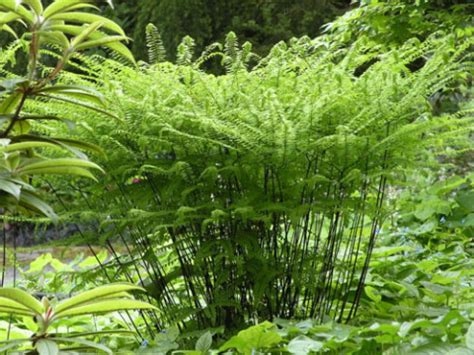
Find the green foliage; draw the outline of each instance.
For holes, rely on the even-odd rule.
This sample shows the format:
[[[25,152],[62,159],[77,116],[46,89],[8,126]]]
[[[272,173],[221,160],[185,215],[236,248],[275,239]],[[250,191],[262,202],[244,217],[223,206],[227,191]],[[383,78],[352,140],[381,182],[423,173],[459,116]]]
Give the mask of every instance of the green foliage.
[[[461,234],[452,234],[451,239],[442,245],[427,246],[412,240],[402,227],[401,227],[383,236],[373,254],[368,281],[357,318],[346,325],[327,321],[274,319],[272,324],[265,322],[242,331],[232,337],[227,332],[224,337],[213,329],[194,332],[187,330],[179,331],[175,328],[156,334],[154,339],[148,341],[139,349],[133,347],[132,339],[123,336],[129,334],[119,330],[127,326],[117,317],[110,323],[103,323],[106,317],[96,320],[100,335],[87,335],[100,340],[112,349],[129,350],[135,353],[168,353],[172,351],[188,353],[222,350],[227,347],[231,351],[242,353],[261,352],[286,352],[294,354],[304,354],[321,352],[332,354],[374,354],[420,353],[428,351],[441,354],[471,354],[473,312],[471,287],[466,287],[474,282],[472,272],[472,245],[468,237]],[[29,265],[22,279],[38,280],[38,275],[45,275],[45,279],[51,280],[58,277],[68,281],[57,289],[58,282],[39,286],[32,282],[25,283],[34,290],[38,287],[48,292],[64,292],[87,273],[91,273],[82,289],[90,288],[89,284],[104,283],[103,276],[85,268],[99,266],[93,257],[82,261],[75,261],[69,267],[50,256],[42,256]],[[36,329],[23,318],[11,327],[11,340],[29,337]],[[89,323],[87,319],[80,321],[70,319],[67,324],[72,337],[76,333],[91,333],[93,329],[83,329]],[[138,316],[134,314],[134,321],[141,330],[147,329]],[[46,269],[47,262],[54,264],[57,272]],[[9,327],[0,323],[0,338],[3,330]],[[79,272],[70,272],[78,265],[82,265]],[[101,256],[102,264],[107,261]],[[373,292],[377,297],[370,297]]]
[[[274,317],[312,317],[322,320],[328,316],[337,320],[353,319],[361,299],[375,240],[385,222],[387,186],[399,184],[407,168],[420,165],[427,156],[443,154],[448,144],[460,150],[470,145],[467,135],[473,125],[470,109],[450,115],[437,115],[430,102],[431,95],[464,81],[466,70],[472,70],[470,40],[433,36],[423,43],[413,40],[396,50],[385,52],[363,40],[345,49],[325,41],[326,37],[312,41],[307,38],[293,41],[289,47],[281,43],[274,47],[271,54],[250,70],[241,62],[245,50],[238,47],[236,35],[230,34],[223,52],[228,74],[216,77],[202,72],[193,64],[193,41],[186,39],[180,49],[180,65],[162,63],[139,70],[108,60],[82,58],[92,78],[69,74],[62,79],[79,85],[93,79],[106,94],[108,108],[121,118],[121,122],[98,120],[85,110],[73,110],[82,123],[76,132],[83,138],[98,144],[108,151],[108,159],[101,162],[109,173],[97,187],[84,185],[78,194],[88,202],[83,204],[64,188],[59,188],[69,205],[69,218],[99,225],[102,241],[119,239],[135,249],[135,256],[148,265],[143,284],[159,304],[164,325],[184,321],[192,327],[239,327],[249,319],[270,319]],[[50,102],[50,110],[71,114],[71,107]],[[421,68],[412,71],[410,64],[421,57],[427,60]]]
[[[0,313],[5,313],[17,316],[31,316],[37,324],[37,332],[29,338],[0,341],[0,351],[21,347],[29,344],[41,355],[59,354],[60,344],[71,345],[78,345],[82,348],[90,348],[111,354],[113,352],[103,345],[82,338],[106,333],[102,332],[95,332],[80,334],[63,333],[52,331],[62,319],[69,319],[75,316],[100,314],[125,310],[147,310],[154,309],[153,305],[131,299],[130,291],[145,290],[130,284],[121,284],[117,283],[104,286],[85,292],[62,301],[54,305],[45,297],[40,302],[28,293],[19,289],[5,288],[0,288]]]
[[[225,36],[229,31],[233,31],[243,40],[252,42],[255,46],[255,51],[260,55],[266,55],[275,43],[304,35],[309,35],[313,37],[320,33],[320,27],[325,23],[344,11],[350,4],[350,0],[336,0],[328,1],[316,0],[280,1],[274,2],[247,0],[243,1],[229,0],[225,1],[205,0],[142,0],[139,6],[124,0],[117,0],[114,11],[106,12],[108,16],[115,16],[127,33],[133,37],[133,51],[136,57],[142,60],[146,59],[147,48],[145,40],[146,26],[150,23],[154,24],[161,32],[164,46],[171,57],[175,58],[177,48],[182,38],[188,35],[194,38],[199,52],[205,49],[206,45],[218,41],[223,41]]]
[[[256,350],[264,350],[272,347],[281,342],[282,338],[275,330],[274,325],[269,322],[262,323],[241,331],[237,335],[233,337],[222,346],[220,347],[219,351],[224,351],[230,349],[235,349],[239,353],[247,355],[251,354]]]
[[[43,133],[51,127],[43,123],[53,121],[68,122],[65,117],[61,117],[53,113],[31,114],[31,106],[50,100],[70,103],[99,112],[104,99],[98,92],[86,86],[56,85],[55,81],[65,66],[83,50],[98,47],[106,47],[133,61],[133,57],[126,47],[120,42],[126,39],[122,29],[115,23],[103,17],[78,10],[94,7],[87,1],[55,1],[45,8],[40,0],[20,1],[3,1],[0,5],[1,30],[9,32],[18,39],[2,54],[2,76],[0,98],[0,208],[12,213],[39,212],[55,219],[54,212],[39,196],[31,184],[31,178],[38,175],[63,174],[79,176],[95,179],[90,170],[102,170],[99,166],[89,161],[80,149],[88,151],[100,151],[97,147],[80,141],[51,136]],[[21,77],[9,73],[3,65],[15,61],[15,56],[22,47],[26,49],[28,63],[25,76]],[[73,154],[75,158],[52,158],[47,156],[48,152],[58,148]],[[41,60],[48,56],[58,60],[54,68],[46,68]],[[18,22],[26,27],[22,34],[14,30],[12,24]],[[98,31],[102,27],[106,32]]]
[[[460,37],[469,37],[473,35],[472,16],[474,12],[474,6],[470,0],[443,0],[439,1],[421,0],[362,0],[359,7],[347,12],[332,23],[325,25],[326,30],[330,31],[339,40],[345,42],[360,38],[364,36],[378,43],[388,47],[399,46],[409,39],[416,38],[423,40],[435,32],[454,33]]]
[[[125,292],[134,286],[106,285],[51,306],[15,289],[3,289],[2,311],[15,315],[15,338],[7,346],[19,346],[26,330],[46,335],[53,314],[57,336],[44,336],[35,342],[38,352],[59,351],[57,343],[91,347],[95,343],[75,337],[73,333],[88,334],[95,340],[128,324],[148,338],[139,350],[116,337],[110,340],[116,349],[160,353],[181,349],[185,353],[201,354],[216,349],[247,354],[261,352],[379,354],[472,352],[472,175],[451,177],[454,156],[472,150],[473,106],[458,101],[445,111],[444,98],[461,92],[462,99],[468,98],[473,67],[472,40],[464,15],[444,18],[434,2],[366,2],[331,26],[331,34],[312,40],[307,36],[276,44],[261,61],[248,41],[240,45],[236,30],[199,53],[206,35],[185,36],[178,45],[176,65],[165,61],[169,27],[149,25],[146,37],[150,62],[137,67],[97,56],[69,55],[69,49],[85,50],[101,44],[134,61],[121,40],[126,40],[117,25],[89,14],[66,13],[44,30],[54,43],[29,56],[30,70],[25,78],[17,78],[6,69],[31,36],[29,49],[35,47],[35,27],[0,56],[5,90],[4,151],[8,159],[4,167],[15,166],[24,177],[21,193],[28,192],[30,175],[55,172],[91,177],[90,169],[99,169],[76,149],[93,150],[95,145],[83,145],[82,141],[94,142],[108,153],[98,160],[108,173],[96,185],[83,181],[74,185],[60,177],[47,179],[51,203],[60,203],[62,220],[74,225],[85,243],[101,243],[110,249],[112,258],[97,256],[97,268],[79,273],[47,254],[34,262],[25,277],[31,288],[33,278],[47,266],[62,271],[45,286],[64,291],[63,275],[78,288],[124,280],[147,291],[146,300],[155,300],[156,312],[129,315],[129,320],[114,320],[92,333],[83,332],[82,316],[119,309],[153,309],[147,302],[130,300]],[[42,140],[13,142],[17,132],[30,129],[19,119],[24,108]],[[14,8],[28,22],[27,11],[54,13],[65,3],[57,0],[45,10],[29,2]],[[66,117],[77,123],[72,131],[56,124],[40,125],[31,117]],[[199,1],[190,2],[181,14],[193,11],[200,28],[211,22]],[[48,158],[17,165],[15,153],[33,149]],[[226,74],[215,77],[202,70],[204,64],[218,58]],[[70,63],[75,72],[49,67],[38,55]],[[433,16],[447,34],[435,32],[420,14]],[[67,148],[78,156],[73,160],[55,154],[54,147]],[[19,195],[15,184],[3,184],[4,195]],[[158,7],[172,14],[175,4],[163,1]],[[280,5],[272,3],[266,17],[274,16]],[[36,325],[24,319],[34,314],[41,314]],[[443,167],[435,177],[424,172]],[[52,140],[52,131],[68,138]],[[73,332],[59,333],[63,326],[71,326]],[[400,31],[381,31],[404,24]],[[86,22],[82,27],[61,22]],[[33,95],[21,104],[21,94]],[[116,251],[117,244],[126,251],[122,256]],[[81,320],[67,323],[70,316]]]

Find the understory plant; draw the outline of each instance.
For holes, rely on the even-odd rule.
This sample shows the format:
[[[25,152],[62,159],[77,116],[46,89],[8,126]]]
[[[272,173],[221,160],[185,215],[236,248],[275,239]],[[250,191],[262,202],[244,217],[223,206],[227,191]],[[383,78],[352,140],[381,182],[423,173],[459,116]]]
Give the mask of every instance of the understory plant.
[[[56,0],[45,8],[40,0],[5,0],[0,3],[0,31],[16,38],[0,54],[1,71],[0,116],[0,207],[4,213],[40,213],[55,218],[54,212],[43,200],[32,185],[32,176],[63,174],[95,179],[91,170],[102,171],[99,166],[89,161],[81,150],[92,152],[100,152],[99,148],[91,144],[54,135],[54,122],[70,122],[67,116],[61,116],[52,110],[38,114],[32,112],[32,106],[39,105],[51,100],[70,103],[76,106],[86,107],[96,114],[102,111],[102,95],[87,85],[81,86],[57,83],[58,76],[65,68],[80,52],[98,47],[106,47],[134,61],[131,55],[122,42],[127,39],[119,25],[101,16],[83,11],[96,8],[88,1],[74,1]],[[27,65],[23,68],[15,68],[19,75],[7,71],[8,64],[15,66],[17,56],[26,56]],[[69,154],[69,156],[58,156],[58,150]],[[44,63],[56,63],[52,68],[46,67]]]
[[[157,301],[160,313],[158,328],[177,323],[194,329],[223,326],[230,330],[246,324],[274,318],[313,318],[320,322],[330,319],[346,323],[354,318],[361,301],[377,237],[385,228],[390,209],[386,202],[389,193],[404,177],[405,169],[427,163],[425,156],[444,154],[448,145],[455,151],[469,148],[468,134],[472,129],[472,109],[461,110],[451,114],[440,114],[433,109],[430,96],[465,82],[472,67],[471,39],[435,34],[422,43],[414,38],[395,50],[386,52],[370,42],[361,40],[346,48],[326,41],[326,37],[313,40],[306,38],[276,45],[270,55],[249,70],[247,62],[249,46],[240,47],[235,36],[229,35],[221,53],[227,74],[215,77],[199,69],[200,58],[196,64],[189,37],[182,43],[180,64],[160,63],[134,68],[98,57],[82,59],[88,75],[65,74],[61,80],[78,83],[96,81],[98,90],[106,92],[111,111],[123,119],[119,124],[97,120],[83,109],[74,113],[83,123],[76,134],[98,144],[108,151],[108,160],[101,162],[110,174],[97,186],[83,184],[71,192],[68,185],[58,180],[56,185],[61,197],[70,202],[64,212],[71,221],[86,221],[97,229],[85,227],[80,236],[94,238],[99,233],[104,244],[123,243],[133,257],[118,257],[117,262],[128,270],[122,277],[138,280]],[[47,107],[70,113],[67,106],[50,102]],[[138,260],[143,269],[131,265]]]
[[[87,85],[74,85],[70,83],[58,83],[58,78],[68,65],[72,65],[81,52],[99,47],[106,48],[133,62],[133,58],[125,45],[120,42],[128,40],[119,25],[103,17],[89,12],[97,8],[87,0],[56,0],[44,7],[41,0],[2,0],[0,4],[0,31],[6,31],[16,39],[0,52],[0,73],[2,77],[0,98],[0,215],[23,215],[40,213],[54,220],[56,216],[53,210],[44,199],[33,179],[43,175],[65,175],[95,179],[92,171],[103,171],[100,167],[90,161],[83,151],[101,153],[97,146],[78,140],[56,136],[58,126],[55,122],[72,124],[69,117],[47,109],[40,113],[34,111],[34,107],[41,107],[51,101],[67,103],[75,107],[85,108],[96,115],[113,116],[104,111],[102,94]],[[59,352],[59,344],[65,343],[93,347],[110,352],[106,347],[80,338],[82,334],[71,337],[52,332],[52,328],[62,319],[83,314],[92,314],[131,309],[153,309],[151,305],[139,301],[129,300],[126,291],[140,289],[132,285],[111,284],[80,295],[54,306],[45,298],[40,302],[27,293],[18,289],[0,288],[0,312],[34,317],[37,323],[38,331],[29,338],[4,342],[3,351],[28,343],[40,354],[55,354]],[[26,57],[27,66],[19,68],[16,64],[17,57]],[[2,270],[1,286],[4,284],[5,270]],[[5,244],[4,240],[3,267],[5,268]]]
[[[93,289],[56,303],[45,297],[40,301],[26,292],[19,289],[5,288],[0,288],[0,313],[5,313],[15,316],[23,316],[32,317],[36,324],[37,331],[28,338],[0,341],[0,351],[5,351],[16,348],[33,348],[41,355],[53,355],[70,348],[76,351],[93,349],[112,354],[111,350],[104,345],[87,340],[87,337],[103,336],[120,333],[124,335],[130,335],[130,331],[120,331],[116,330],[84,333],[64,332],[59,330],[65,326],[61,322],[82,315],[93,315],[128,310],[150,310],[155,308],[151,305],[141,301],[134,300],[128,292],[133,291],[145,291],[139,287],[129,284],[124,284],[115,283]],[[67,348],[60,348],[61,345],[67,345]]]

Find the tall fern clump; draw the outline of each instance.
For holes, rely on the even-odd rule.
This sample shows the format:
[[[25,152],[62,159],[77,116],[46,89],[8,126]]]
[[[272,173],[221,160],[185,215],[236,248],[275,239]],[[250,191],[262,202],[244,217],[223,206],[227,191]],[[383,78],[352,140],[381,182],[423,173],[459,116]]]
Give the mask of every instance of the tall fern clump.
[[[88,185],[80,189],[89,213],[70,210],[71,214],[98,221],[103,241],[111,239],[124,241],[135,258],[145,265],[146,275],[134,269],[143,285],[160,304],[163,322],[196,322],[201,326],[236,326],[243,322],[276,317],[308,317],[346,321],[354,317],[361,297],[372,251],[385,219],[387,186],[403,177],[403,168],[424,164],[420,159],[426,150],[442,152],[446,146],[464,148],[463,138],[472,126],[472,112],[459,112],[451,116],[433,117],[429,97],[462,80],[472,68],[471,42],[432,37],[422,44],[412,40],[396,51],[380,54],[376,47],[359,41],[346,50],[320,40],[296,39],[289,46],[280,43],[251,71],[244,65],[234,65],[245,53],[236,43],[222,54],[228,74],[220,76],[207,75],[191,64],[190,39],[181,49],[182,65],[162,63],[139,70],[101,59],[87,60],[93,79],[106,94],[110,108],[122,119],[121,123],[98,119],[78,109],[73,114],[82,118],[81,136],[94,140],[108,152],[108,160],[102,162],[109,174],[99,191]],[[425,64],[415,71],[410,70],[410,64],[421,57]],[[77,75],[69,75],[68,80],[79,82],[86,79]],[[71,109],[63,105],[55,108],[72,114]]]

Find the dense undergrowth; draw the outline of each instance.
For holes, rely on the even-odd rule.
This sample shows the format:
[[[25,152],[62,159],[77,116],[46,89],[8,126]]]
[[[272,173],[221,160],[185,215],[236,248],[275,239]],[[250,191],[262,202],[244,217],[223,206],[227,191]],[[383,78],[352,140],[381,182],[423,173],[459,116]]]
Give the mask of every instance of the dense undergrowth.
[[[88,244],[93,256],[66,264],[47,254],[22,269],[14,284],[35,294],[61,299],[75,292],[122,280],[141,286],[148,292],[142,298],[158,307],[156,311],[125,312],[108,317],[69,319],[57,325],[57,332],[81,333],[116,350],[154,353],[194,349],[198,353],[233,350],[246,354],[257,352],[388,354],[469,354],[474,352],[473,263],[474,205],[472,165],[458,163],[472,152],[473,121],[470,83],[473,66],[472,39],[466,31],[449,34],[440,31],[390,47],[362,33],[348,43],[348,36],[340,36],[341,20],[334,26],[336,33],[313,39],[305,37],[276,45],[268,56],[258,60],[250,43],[239,44],[236,35],[230,32],[224,44],[215,44],[197,56],[192,38],[186,37],[178,48],[176,64],[166,62],[159,33],[152,26],[148,27],[149,62],[132,63],[78,52],[68,60],[69,70],[56,73],[52,85],[69,89],[61,101],[37,94],[20,106],[31,117],[47,117],[46,123],[33,119],[28,128],[35,137],[65,137],[60,145],[94,168],[74,142],[101,153],[91,156],[107,172],[92,181],[48,176],[14,183],[41,191],[44,201],[54,207],[60,223],[75,227],[76,235],[63,243]],[[0,321],[0,339],[29,337],[37,331],[35,323],[22,317]],[[1,73],[12,83],[19,77],[10,71],[28,39],[22,38],[0,53]],[[31,223],[47,228],[50,222],[15,207],[2,217],[6,223]],[[28,162],[37,157],[51,162],[65,154],[46,145],[36,145],[20,158]],[[219,59],[226,74],[217,76],[204,71],[206,61]],[[51,59],[61,59],[54,45],[42,49],[41,54]],[[46,61],[37,71],[48,79],[54,71]],[[16,178],[14,168],[4,163],[7,179]],[[6,163],[10,158],[7,141],[3,146]],[[0,127],[13,120],[10,112],[0,123]]]

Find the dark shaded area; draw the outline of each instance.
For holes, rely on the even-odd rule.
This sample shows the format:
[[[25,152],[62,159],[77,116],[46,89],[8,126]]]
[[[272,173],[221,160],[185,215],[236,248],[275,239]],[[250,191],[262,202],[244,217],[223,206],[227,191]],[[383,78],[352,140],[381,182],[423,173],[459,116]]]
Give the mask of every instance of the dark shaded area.
[[[152,23],[159,28],[166,49],[172,60],[181,39],[188,34],[196,40],[196,49],[199,53],[208,45],[216,41],[222,41],[229,31],[234,31],[237,35],[240,42],[249,41],[254,45],[255,52],[262,55],[266,54],[275,43],[304,35],[316,36],[320,33],[322,25],[332,20],[349,9],[351,0],[299,0],[295,1],[287,0],[179,0],[142,0],[137,4],[128,0],[115,0],[115,10],[105,9],[106,15],[113,18],[121,24],[125,30],[133,39],[133,52],[138,59],[146,59],[146,53],[145,28],[148,23]]]

